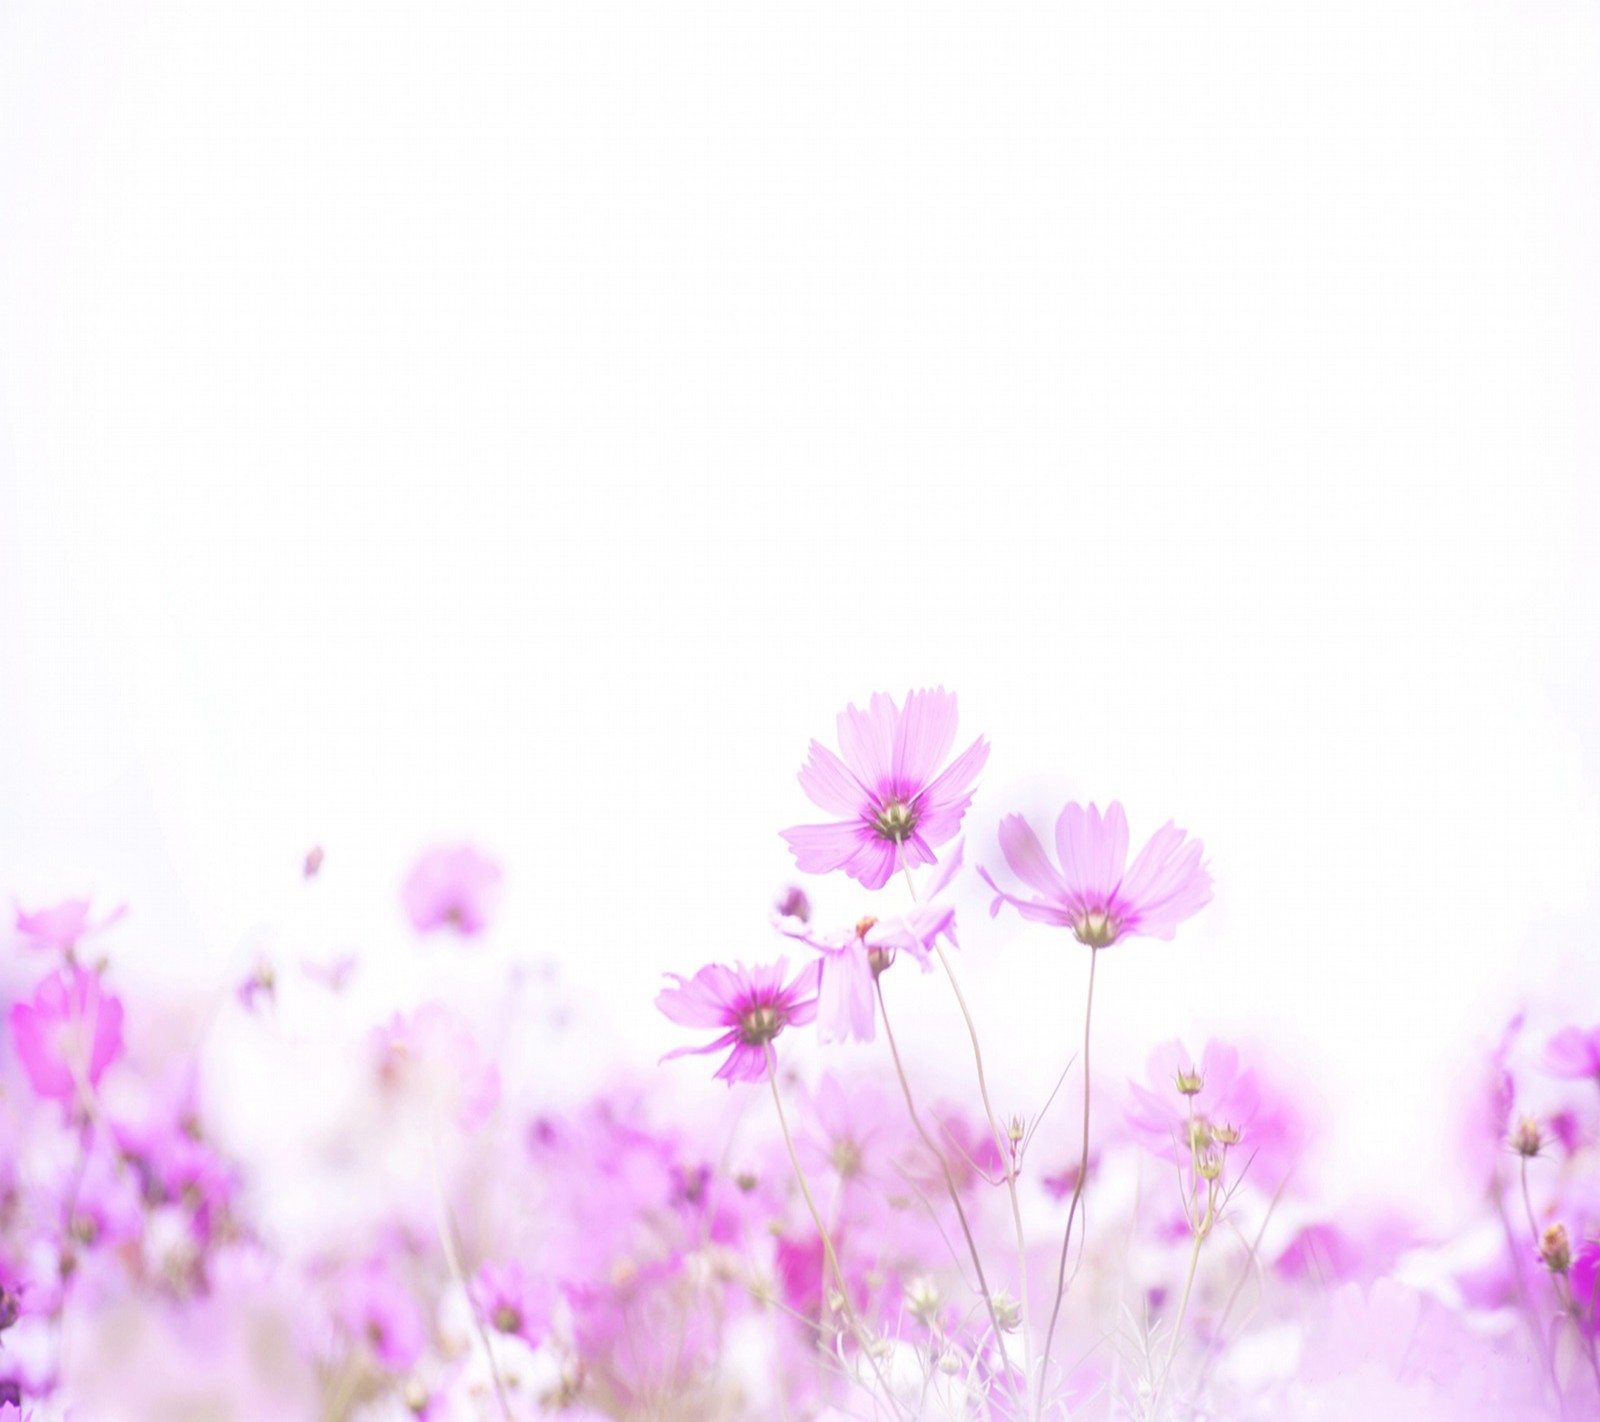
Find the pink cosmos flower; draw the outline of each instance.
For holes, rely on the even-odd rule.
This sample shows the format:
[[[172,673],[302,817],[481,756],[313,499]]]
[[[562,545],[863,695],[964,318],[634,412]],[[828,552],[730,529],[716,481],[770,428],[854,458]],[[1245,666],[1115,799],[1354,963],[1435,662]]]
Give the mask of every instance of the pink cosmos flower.
[[[89,917],[90,899],[68,899],[58,904],[30,913],[18,906],[15,917],[15,927],[31,947],[60,951],[73,948],[80,939],[111,926],[125,914],[126,906],[120,906],[92,924]]]
[[[52,973],[37,986],[31,1002],[16,1002],[10,1009],[9,1020],[17,1051],[37,1095],[69,1104],[81,1093],[95,1089],[105,1071],[122,1054],[122,1004],[116,997],[104,994],[97,973],[80,966],[71,966]]]
[[[422,934],[449,927],[464,936],[479,936],[488,926],[497,902],[503,872],[498,865],[471,845],[461,845],[430,848],[417,862],[402,889],[402,904],[414,928]]]
[[[974,779],[987,760],[989,746],[981,737],[936,775],[954,742],[957,722],[957,698],[942,688],[909,692],[903,712],[889,695],[875,692],[866,713],[851,705],[837,719],[842,759],[814,740],[798,778],[808,797],[819,807],[843,818],[827,824],[798,826],[782,832],[803,872],[824,874],[840,868],[871,890],[884,886],[903,858],[909,866],[936,863],[935,848],[953,838],[972,799]]]
[[[1002,901],[1012,904],[1026,919],[1070,928],[1079,941],[1097,950],[1132,935],[1172,939],[1178,924],[1204,907],[1211,899],[1211,877],[1201,861],[1204,846],[1168,821],[1127,866],[1128,828],[1122,805],[1113,801],[1103,817],[1093,803],[1086,808],[1069,802],[1058,819],[1055,834],[1060,870],[1053,864],[1032,828],[1020,815],[1008,815],[999,826],[999,842],[1010,869],[1039,896],[1024,899],[1001,890],[984,868],[977,872],[996,894],[990,916],[998,914]]]
[[[655,1004],[669,1019],[683,1026],[729,1029],[705,1046],[678,1048],[662,1056],[662,1061],[690,1054],[708,1054],[729,1046],[733,1049],[714,1075],[732,1085],[733,1081],[759,1081],[766,1075],[768,1044],[787,1026],[814,1022],[817,1012],[818,964],[807,965],[785,986],[786,958],[774,964],[747,969],[742,965],[707,964],[690,979],[668,973],[678,984],[659,993]]]
[[[388,1025],[374,1031],[372,1039],[380,1086],[392,1096],[412,1103],[426,1120],[435,1121],[453,1119],[465,1130],[474,1130],[485,1123],[499,1103],[501,1084],[498,1066],[483,1053],[469,1024],[459,1013],[439,1002],[428,1002],[407,1017],[397,1013]]]
[[[1575,1026],[1569,1026],[1556,1034],[1547,1045],[1545,1063],[1546,1071],[1558,1077],[1575,1080],[1589,1078],[1600,1081],[1600,1025],[1585,1031]]]
[[[547,1329],[554,1296],[548,1284],[536,1278],[528,1278],[519,1264],[514,1262],[501,1266],[486,1262],[477,1273],[472,1292],[473,1302],[488,1325],[498,1332],[519,1337],[532,1346],[537,1347]]]
[[[417,1363],[426,1345],[427,1325],[420,1308],[394,1269],[385,1260],[374,1258],[361,1267],[348,1269],[340,1280],[335,1308],[336,1318],[352,1339],[368,1344],[378,1363],[400,1372]]]

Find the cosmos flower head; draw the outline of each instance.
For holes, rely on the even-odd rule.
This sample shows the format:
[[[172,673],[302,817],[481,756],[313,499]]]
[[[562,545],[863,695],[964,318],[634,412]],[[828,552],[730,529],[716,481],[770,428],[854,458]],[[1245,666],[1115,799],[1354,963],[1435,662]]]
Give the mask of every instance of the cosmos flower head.
[[[732,1048],[714,1075],[728,1082],[760,1080],[766,1075],[769,1045],[785,1027],[813,1022],[817,1013],[818,963],[808,964],[786,984],[787,959],[779,959],[775,964],[746,968],[742,965],[707,964],[690,979],[669,973],[678,985],[660,991],[655,1004],[670,1020],[682,1026],[725,1029],[720,1036],[704,1046],[678,1048],[663,1055],[662,1060]]]
[[[75,964],[52,973],[37,985],[31,1001],[17,1002],[10,1009],[9,1022],[17,1053],[37,1095],[69,1105],[82,1095],[94,1091],[107,1068],[121,1055],[123,1010],[120,1000],[103,992],[98,973]]]
[[[999,845],[1012,872],[1034,891],[1035,897],[1019,897],[1000,888],[985,868],[977,871],[997,896],[990,907],[992,917],[1008,902],[1026,919],[1069,928],[1080,942],[1097,950],[1134,935],[1171,940],[1178,924],[1204,907],[1211,899],[1211,876],[1201,861],[1203,845],[1169,822],[1152,837],[1129,866],[1127,821],[1121,804],[1113,801],[1103,816],[1092,802],[1087,808],[1070,801],[1057,820],[1055,835],[1060,868],[1053,864],[1032,828],[1020,814],[1004,817],[999,828]]]
[[[904,862],[909,868],[937,862],[934,850],[955,836],[973,795],[973,781],[987,760],[989,746],[981,737],[940,771],[954,743],[957,724],[957,697],[941,688],[909,691],[903,709],[886,693],[874,693],[866,712],[850,704],[837,718],[840,755],[813,741],[798,780],[811,802],[840,819],[825,824],[796,826],[782,832],[802,872],[823,874],[841,869],[868,889],[880,889]]]

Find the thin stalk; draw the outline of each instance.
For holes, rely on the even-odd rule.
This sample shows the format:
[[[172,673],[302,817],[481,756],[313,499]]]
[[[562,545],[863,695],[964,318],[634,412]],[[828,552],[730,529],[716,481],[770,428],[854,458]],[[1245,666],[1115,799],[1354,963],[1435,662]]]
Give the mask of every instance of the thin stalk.
[[[804,1200],[819,1234],[826,1260],[838,1283],[842,1308],[847,1320],[856,1334],[863,1353],[891,1405],[898,1405],[871,1347],[864,1327],[856,1314],[849,1295],[849,1287],[837,1257],[828,1231],[811,1193],[798,1159],[777,1085],[774,1054],[769,1042],[765,1047],[768,1080],[786,1147]]]
[[[1024,1349],[1024,1376],[1028,1390],[1033,1388],[1032,1331],[1028,1315],[1030,1294],[1028,1283],[1025,1237],[1016,1180],[1016,1162],[1000,1129],[989,1099],[981,1048],[973,1019],[950,962],[941,944],[936,938],[933,945],[966,1024],[973,1052],[981,1100],[1004,1170],[1015,1235],[1018,1266],[1019,1302],[1022,1318],[1020,1327]],[[913,903],[919,902],[912,874],[902,844],[898,852]],[[1004,1358],[1005,1348],[996,1322],[996,1335]]]
[[[504,1422],[513,1422],[511,1410],[489,1337],[471,1295],[456,1245],[454,1225],[445,1193],[438,1146],[435,1141],[433,1161],[437,1230],[450,1274],[465,1296],[472,1322],[486,1356],[499,1409]]]
[[[1214,1218],[1215,1190],[1214,1184],[1209,1190],[1206,1217],[1196,1227],[1185,1283],[1177,1316],[1162,1373],[1149,1415],[1151,1422],[1156,1422],[1172,1370],[1189,1304],[1201,1246]]]
[[[975,1269],[979,1289],[983,1296],[1008,1382],[1019,1405],[1024,1405],[1024,1398],[1017,1396],[1015,1378],[981,1260],[963,1205],[946,1157],[922,1121],[917,1109],[888,1015],[880,978],[873,980],[889,1046],[911,1121],[918,1134],[937,1162],[953,1205]]]
[[[1249,1251],[1249,1263],[1239,1276],[1226,1302],[1207,1348],[1197,1383],[1197,1388],[1202,1385],[1215,1361],[1222,1337],[1235,1305],[1252,1270],[1249,1265],[1256,1263],[1261,1245],[1274,1211],[1293,1173],[1292,1169],[1280,1183],[1269,1204]]]
[[[1058,1284],[1041,1361],[1036,1419],[1042,1419],[1046,1375],[1055,1329],[1058,1321],[1066,1286],[1066,1271],[1073,1225],[1083,1193],[1088,1169],[1090,1116],[1090,1035],[1095,975],[1098,950],[1091,948],[1091,960],[1085,1017],[1083,1054],[1084,1068],[1084,1096],[1082,1149],[1078,1174],[1066,1224],[1058,1271]]]

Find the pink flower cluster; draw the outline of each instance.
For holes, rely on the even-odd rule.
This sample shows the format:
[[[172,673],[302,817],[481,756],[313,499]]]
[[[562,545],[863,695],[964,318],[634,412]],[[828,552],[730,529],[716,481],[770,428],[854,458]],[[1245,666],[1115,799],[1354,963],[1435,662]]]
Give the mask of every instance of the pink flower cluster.
[[[423,854],[398,895],[409,933],[378,905],[371,943],[330,965],[305,963],[297,936],[253,942],[235,992],[196,1002],[136,989],[110,914],[92,918],[86,898],[18,913],[0,989],[0,1422],[312,1417],[328,1422],[654,1422],[943,1418],[969,1422],[1425,1419],[1600,1417],[1600,1026],[1517,1017],[1484,1059],[1484,1087],[1463,1107],[1464,1190],[1437,1181],[1424,1219],[1405,1200],[1348,1202],[1318,1176],[1313,1098],[1268,1053],[1241,1043],[1168,1041],[1129,1075],[1096,1056],[1095,1013],[1127,1017],[1113,945],[1174,937],[1214,892],[1200,842],[1169,823],[1135,850],[1121,805],[1066,804],[1048,846],[1022,815],[980,819],[976,782],[991,753],[981,736],[957,754],[956,699],[938,688],[845,709],[833,751],[813,741],[799,783],[831,820],[783,832],[801,874],[843,876],[785,887],[772,906],[770,959],[706,963],[657,992],[662,1016],[696,1036],[662,1057],[713,1056],[715,1067],[651,1071],[642,1043],[597,1082],[574,1078],[582,1014],[512,970],[490,990],[501,867],[461,844]],[[1081,945],[1086,992],[1058,1016],[1085,1031],[993,1051],[995,1030],[958,979],[991,961],[964,909],[971,893],[1008,919],[1021,955],[1041,940]],[[1021,1050],[1063,1072],[1058,1096],[1017,1106],[999,1060]],[[339,875],[339,855],[316,851],[298,891]],[[932,1058],[914,1017],[950,1033]]]

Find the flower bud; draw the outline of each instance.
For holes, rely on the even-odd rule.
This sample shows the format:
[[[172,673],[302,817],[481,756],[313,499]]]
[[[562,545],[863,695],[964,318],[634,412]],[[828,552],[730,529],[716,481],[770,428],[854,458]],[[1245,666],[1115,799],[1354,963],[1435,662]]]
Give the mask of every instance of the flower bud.
[[[1204,1079],[1197,1069],[1191,1068],[1187,1070],[1180,1070],[1176,1079],[1177,1090],[1183,1095],[1191,1097],[1197,1095],[1204,1087]]]
[[[1242,1138],[1242,1132],[1240,1128],[1230,1123],[1213,1128],[1212,1136],[1215,1141],[1225,1147],[1230,1147],[1238,1144]]]
[[[1539,1249],[1540,1260],[1551,1273],[1565,1275],[1568,1271],[1572,1261],[1570,1243],[1565,1227],[1558,1223],[1547,1226],[1541,1237]]]
[[[1543,1136],[1537,1120],[1530,1116],[1523,1116],[1519,1121],[1510,1139],[1510,1143],[1514,1152],[1527,1159],[1538,1155],[1543,1145]]]
[[[991,1304],[997,1321],[1001,1330],[1007,1333],[1014,1333],[1020,1325],[1021,1317],[1021,1307],[1019,1302],[1010,1295],[1008,1291],[1003,1290],[991,1296]]]
[[[909,1312],[925,1325],[932,1326],[936,1318],[941,1302],[941,1298],[936,1284],[925,1276],[917,1276],[906,1285],[905,1300]]]

